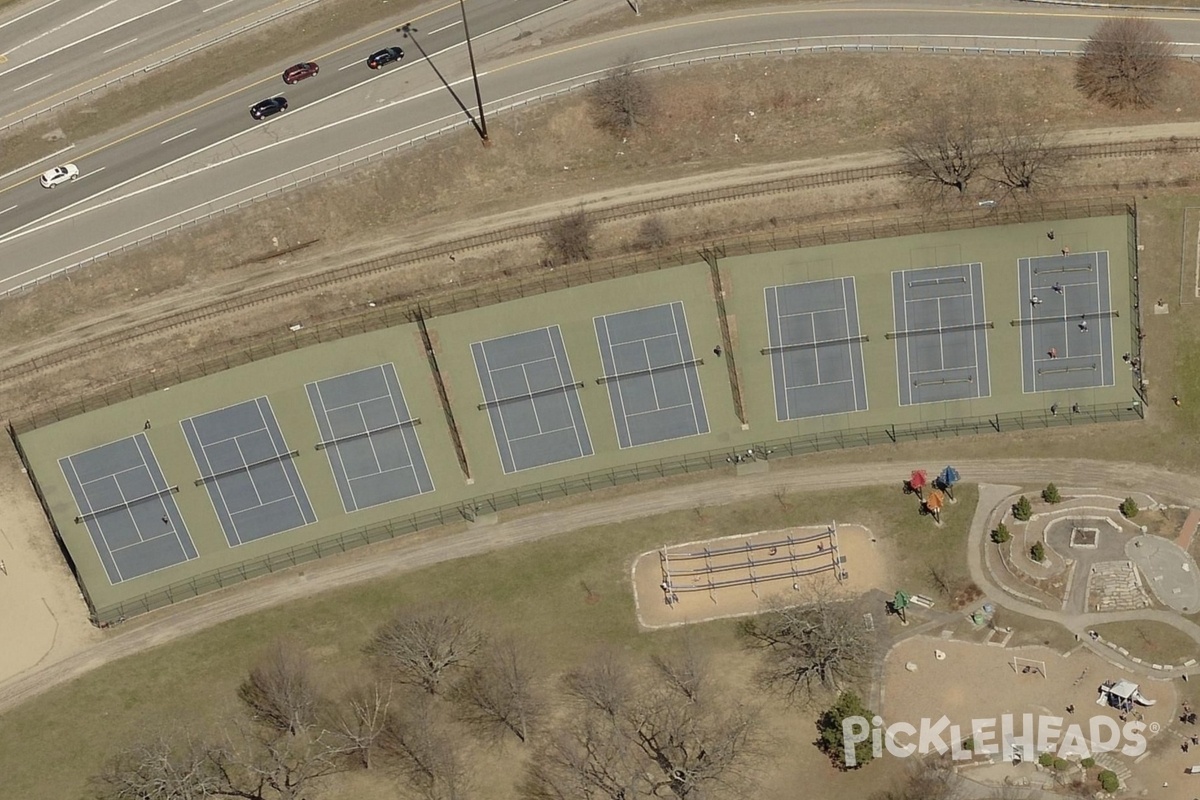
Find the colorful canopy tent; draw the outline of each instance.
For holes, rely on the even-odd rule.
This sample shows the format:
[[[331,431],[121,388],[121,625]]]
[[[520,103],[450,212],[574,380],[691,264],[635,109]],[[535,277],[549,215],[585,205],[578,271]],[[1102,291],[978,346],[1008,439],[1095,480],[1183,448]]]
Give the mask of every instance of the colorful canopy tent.
[[[1152,706],[1157,702],[1146,698],[1141,694],[1139,685],[1127,680],[1122,679],[1117,681],[1106,681],[1099,688],[1100,696],[1097,700],[1097,705],[1106,705],[1125,712],[1131,711],[1135,703],[1144,706]]]
[[[944,490],[949,497],[953,500],[953,487],[960,481],[960,476],[957,470],[951,466],[946,466],[938,476],[934,483],[937,488]]]
[[[911,477],[905,483],[905,489],[906,493],[914,493],[921,498],[924,487],[928,484],[928,479],[926,471],[922,470],[915,470],[911,473]]]

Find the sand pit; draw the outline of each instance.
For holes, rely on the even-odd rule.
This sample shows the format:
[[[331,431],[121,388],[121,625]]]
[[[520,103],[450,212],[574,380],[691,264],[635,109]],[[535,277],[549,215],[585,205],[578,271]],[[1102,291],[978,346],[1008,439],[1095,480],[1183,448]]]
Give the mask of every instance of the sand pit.
[[[839,592],[856,595],[875,589],[885,589],[886,563],[870,532],[862,526],[838,524],[834,526],[798,527],[687,543],[644,553],[634,561],[632,577],[640,625],[647,628],[659,628],[728,617],[743,616],[760,612],[767,604],[794,597],[800,602],[814,589],[827,585]]]
[[[0,456],[0,495],[6,499],[0,506],[0,560],[5,567],[0,573],[0,637],[0,683],[33,666],[58,660],[101,637],[101,632],[90,624],[86,605],[80,597],[78,587],[55,543],[26,476],[21,471],[19,460],[10,444]]]
[[[1018,715],[1033,714],[1035,726],[1039,717],[1062,717],[1065,725],[1076,724],[1087,734],[1092,716],[1106,716],[1122,726],[1117,710],[1096,704],[1099,685],[1107,680],[1127,678],[1140,683],[1142,693],[1157,704],[1149,707],[1136,707],[1148,727],[1146,741],[1170,722],[1178,698],[1174,686],[1169,682],[1145,680],[1140,681],[1082,648],[1072,651],[1068,657],[1044,647],[1006,648],[920,636],[902,642],[890,651],[885,661],[883,707],[877,710],[887,723],[906,722],[919,728],[922,719],[936,720],[944,714],[968,736],[973,720],[995,719],[1007,714]],[[1013,656],[1045,663],[1046,677],[1013,669]],[[905,668],[910,662],[917,666],[914,672]],[[936,657],[937,650],[945,654],[944,660]],[[1074,714],[1068,713],[1067,706],[1074,706]]]

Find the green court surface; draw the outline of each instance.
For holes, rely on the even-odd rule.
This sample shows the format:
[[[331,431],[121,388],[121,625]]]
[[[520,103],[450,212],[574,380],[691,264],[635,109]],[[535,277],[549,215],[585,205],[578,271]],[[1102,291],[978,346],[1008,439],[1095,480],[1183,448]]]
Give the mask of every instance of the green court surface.
[[[592,486],[594,474],[618,475],[609,484],[669,473],[646,464],[692,464],[674,472],[716,466],[758,447],[803,438],[813,442],[855,431],[955,430],[955,421],[1028,416],[1040,425],[1113,418],[1090,412],[1138,405],[1123,353],[1136,348],[1129,217],[1116,216],[983,228],[718,258],[729,337],[725,336],[708,262],[601,282],[431,319],[426,325],[450,408],[447,415],[418,324],[403,325],[289,352],[21,433],[18,440],[98,620],[106,622],[329,553],[455,518],[445,509],[489,507],[479,498],[518,498],[490,504],[492,510],[538,499],[546,485]],[[1009,323],[1030,314],[1019,285],[1020,259],[1057,255],[1064,246],[1084,260],[1105,252],[1112,311],[1100,335],[1087,334],[1116,358],[1113,384],[1035,393],[1022,386],[1023,328]],[[898,341],[893,273],[937,276],[926,268],[982,264],[981,308],[960,319],[993,323],[984,332],[986,354],[934,333]],[[319,429],[308,383],[392,363],[404,400],[376,423],[369,407],[347,406],[363,423],[332,417]],[[900,405],[897,340],[914,363],[950,369],[959,357],[974,359],[969,384],[955,388],[973,396]],[[434,489],[371,505],[389,474],[408,474],[406,459],[423,458]],[[270,445],[256,420],[243,429],[230,411],[216,427],[203,415],[258,399],[254,420],[274,418],[284,441]],[[916,301],[919,313],[966,313],[953,278],[912,280],[907,285],[948,283],[947,297]],[[824,280],[821,291],[849,287],[853,275],[854,309],[828,314],[815,288],[771,289]],[[780,353],[786,354],[792,418],[780,419]],[[739,420],[727,360],[734,357],[747,422]],[[353,399],[357,384],[342,382],[327,403],[338,416],[339,396]],[[346,500],[353,480],[373,481],[357,503]],[[463,473],[450,424],[452,416],[468,470]],[[286,507],[302,522],[285,524],[274,510]],[[214,460],[205,468],[196,457],[198,440]],[[373,458],[380,476],[356,477]],[[95,457],[85,452],[120,441]],[[870,433],[859,444],[885,440]]]

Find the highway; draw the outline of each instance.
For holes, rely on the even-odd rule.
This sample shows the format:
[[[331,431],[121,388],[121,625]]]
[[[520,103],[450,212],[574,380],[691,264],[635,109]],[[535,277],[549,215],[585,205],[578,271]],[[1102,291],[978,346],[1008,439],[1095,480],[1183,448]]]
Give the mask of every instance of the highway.
[[[304,0],[97,0],[85,4],[74,0],[37,0],[6,9],[0,16],[0,122],[37,108],[85,80],[109,73],[116,75],[129,70],[139,59],[204,40],[205,32],[301,4]]]
[[[361,42],[322,57],[321,75],[286,88],[276,72],[250,77],[243,87],[102,146],[63,154],[82,169],[81,180],[46,191],[36,184],[37,171],[0,179],[0,293],[105,251],[342,164],[465,120],[462,113],[435,73],[399,33]],[[470,11],[483,95],[492,110],[602,72],[631,51],[643,59],[752,42],[884,41],[896,43],[1078,50],[1103,13],[1099,11],[983,2],[964,8],[951,0],[934,0],[903,6],[814,5],[728,13],[623,30],[585,42],[520,49],[503,26],[538,12],[546,22],[570,9],[558,0],[508,0]],[[438,69],[470,105],[473,95],[457,12],[448,8],[418,22],[418,38]],[[1200,16],[1170,13],[1153,15],[1185,52],[1200,52]],[[290,110],[261,123],[250,119],[248,106],[276,93],[288,96]],[[410,57],[375,73],[364,65],[370,51],[387,45],[402,45]]]

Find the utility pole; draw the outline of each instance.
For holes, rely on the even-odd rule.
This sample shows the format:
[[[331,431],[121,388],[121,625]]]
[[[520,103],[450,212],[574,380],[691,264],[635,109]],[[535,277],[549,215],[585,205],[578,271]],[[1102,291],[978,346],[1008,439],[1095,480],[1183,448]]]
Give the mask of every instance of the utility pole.
[[[480,135],[485,146],[491,145],[487,130],[486,123],[476,67],[467,20],[464,0],[459,0],[464,30],[476,96],[480,123]]]

